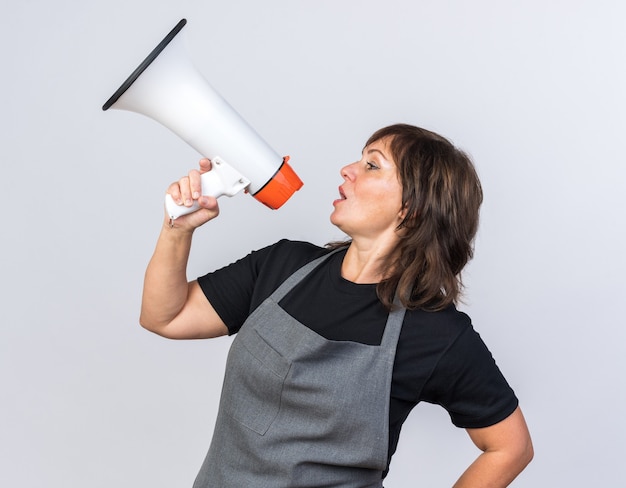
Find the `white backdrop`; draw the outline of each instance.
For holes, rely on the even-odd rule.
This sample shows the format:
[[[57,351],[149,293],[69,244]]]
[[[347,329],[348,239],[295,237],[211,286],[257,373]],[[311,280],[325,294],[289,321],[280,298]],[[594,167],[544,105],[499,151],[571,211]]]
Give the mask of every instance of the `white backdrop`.
[[[624,149],[626,6],[621,0],[431,1],[283,0],[214,2],[138,0],[77,1],[5,0],[0,8],[1,61],[0,168],[3,201],[1,271],[2,338],[0,342],[0,485],[7,487],[190,487],[209,444],[229,340],[171,342],[143,331],[137,322],[143,273],[159,230],[165,187],[196,164],[199,155],[158,124],[140,115],[116,111],[102,112],[100,106],[177,21],[185,16],[191,57],[213,85],[279,153],[287,154],[306,185],[281,209],[273,213],[244,194],[222,202],[222,215],[197,234],[188,273],[194,277],[283,237],[323,243],[342,237],[328,222],[342,165],[358,158],[363,143],[376,128],[396,122],[408,122],[440,132],[473,155],[484,185],[485,201],[475,258],[468,270],[466,309],[520,398],[535,442],[536,459],[513,485],[520,487],[619,486],[625,481],[626,428],[621,418],[626,400],[623,375],[626,335],[621,310],[624,297],[626,176]],[[405,426],[386,486],[448,487],[478,453],[462,430],[454,429],[442,409],[419,405]]]

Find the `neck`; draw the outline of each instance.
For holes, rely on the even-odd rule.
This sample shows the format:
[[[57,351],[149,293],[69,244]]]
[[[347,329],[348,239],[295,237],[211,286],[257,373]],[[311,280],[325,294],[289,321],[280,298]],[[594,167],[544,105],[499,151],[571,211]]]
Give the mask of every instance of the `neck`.
[[[341,271],[342,277],[352,282],[360,284],[367,284],[378,283],[388,276],[390,270],[385,268],[385,261],[394,251],[396,243],[385,245],[378,243],[364,243],[353,240],[348,249],[343,261]]]

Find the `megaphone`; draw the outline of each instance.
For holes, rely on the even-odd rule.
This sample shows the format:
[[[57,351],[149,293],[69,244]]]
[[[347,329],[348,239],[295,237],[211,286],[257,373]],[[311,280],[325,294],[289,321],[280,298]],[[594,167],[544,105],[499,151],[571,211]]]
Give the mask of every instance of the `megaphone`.
[[[272,209],[278,209],[304,184],[288,163],[289,157],[280,157],[231,106],[210,85],[188,58],[182,36],[178,35],[186,24],[186,19],[182,19],[136,69],[102,107],[106,112],[109,108],[125,110],[142,114],[151,118],[168,128],[214,164],[212,170],[202,175],[202,194],[217,197],[225,195],[232,196],[244,189],[259,201]],[[178,206],[168,194],[166,198],[166,211],[172,220],[198,209],[197,202],[192,207]]]

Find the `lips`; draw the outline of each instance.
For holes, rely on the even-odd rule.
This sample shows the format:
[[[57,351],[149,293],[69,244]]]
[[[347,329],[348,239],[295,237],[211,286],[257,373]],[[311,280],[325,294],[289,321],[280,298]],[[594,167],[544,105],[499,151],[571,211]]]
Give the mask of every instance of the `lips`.
[[[339,192],[339,197],[341,198],[336,199],[333,203],[333,205],[336,205],[341,202],[345,200],[346,200],[346,196],[341,187],[340,186],[338,190]]]

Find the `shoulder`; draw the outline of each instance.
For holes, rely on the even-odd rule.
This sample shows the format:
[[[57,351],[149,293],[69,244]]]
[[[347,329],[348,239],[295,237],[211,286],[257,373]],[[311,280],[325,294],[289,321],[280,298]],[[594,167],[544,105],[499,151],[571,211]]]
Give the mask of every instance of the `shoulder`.
[[[328,249],[313,244],[308,242],[283,239],[271,245],[253,252],[246,257],[255,274],[262,278],[268,278],[271,280],[281,280],[285,279],[292,273],[309,262],[329,252]]]
[[[472,323],[470,317],[466,314],[458,310],[454,305],[451,305],[440,311],[428,311],[420,309],[414,310],[407,310],[403,327],[403,335],[410,336],[419,337],[420,342],[427,338],[431,341],[439,341],[444,346],[453,342],[465,332],[472,330]]]
[[[397,347],[394,374],[397,379],[395,386],[394,394],[403,400],[417,403],[422,400],[428,400],[432,395],[432,377],[441,377],[439,366],[454,344],[466,331],[472,328],[470,318],[452,305],[441,311],[432,312],[419,309],[406,311],[405,317]]]
[[[296,270],[318,257],[328,253],[327,249],[310,243],[299,241],[291,241],[285,239],[260,249],[253,251],[244,257],[226,266],[198,278],[198,282],[205,295],[229,329],[230,333],[236,332],[249,313],[253,310]]]
[[[208,281],[217,279],[221,280],[231,279],[254,286],[259,279],[270,286],[285,279],[296,270],[307,263],[327,253],[328,249],[306,242],[283,239],[275,243],[253,251],[242,258],[232,263],[199,278],[199,282],[203,285]]]
[[[454,424],[463,427],[482,427],[493,424],[510,414],[517,407],[517,398],[498,367],[489,349],[475,329],[469,316],[452,306],[440,312],[412,312],[405,323],[407,342],[412,348],[414,361],[416,350],[421,355],[429,358],[430,371],[424,371],[428,376],[420,395],[421,400],[442,405],[447,409]]]
[[[412,395],[420,393],[424,385],[431,377],[444,357],[448,354],[455,342],[466,332],[472,329],[471,319],[452,305],[441,311],[432,312],[419,309],[406,311],[396,353],[396,368],[412,381],[413,386],[403,394],[410,400],[419,401]]]
[[[397,365],[419,375],[424,383],[429,378],[445,356],[449,354],[454,344],[469,331],[473,331],[472,323],[468,315],[459,311],[452,305],[443,310],[434,312],[420,309],[406,311],[405,317],[397,348]]]
[[[257,252],[264,254],[264,258],[269,261],[277,261],[298,264],[304,264],[316,258],[328,253],[328,249],[323,247],[318,246],[309,242],[283,239]]]
[[[467,314],[458,310],[452,305],[443,310],[435,312],[419,310],[407,311],[401,337],[416,351],[422,351],[427,347],[436,358],[436,365],[440,369],[445,363],[446,367],[477,363],[482,356],[491,358],[491,354],[487,348],[480,335],[475,329],[471,319]]]

